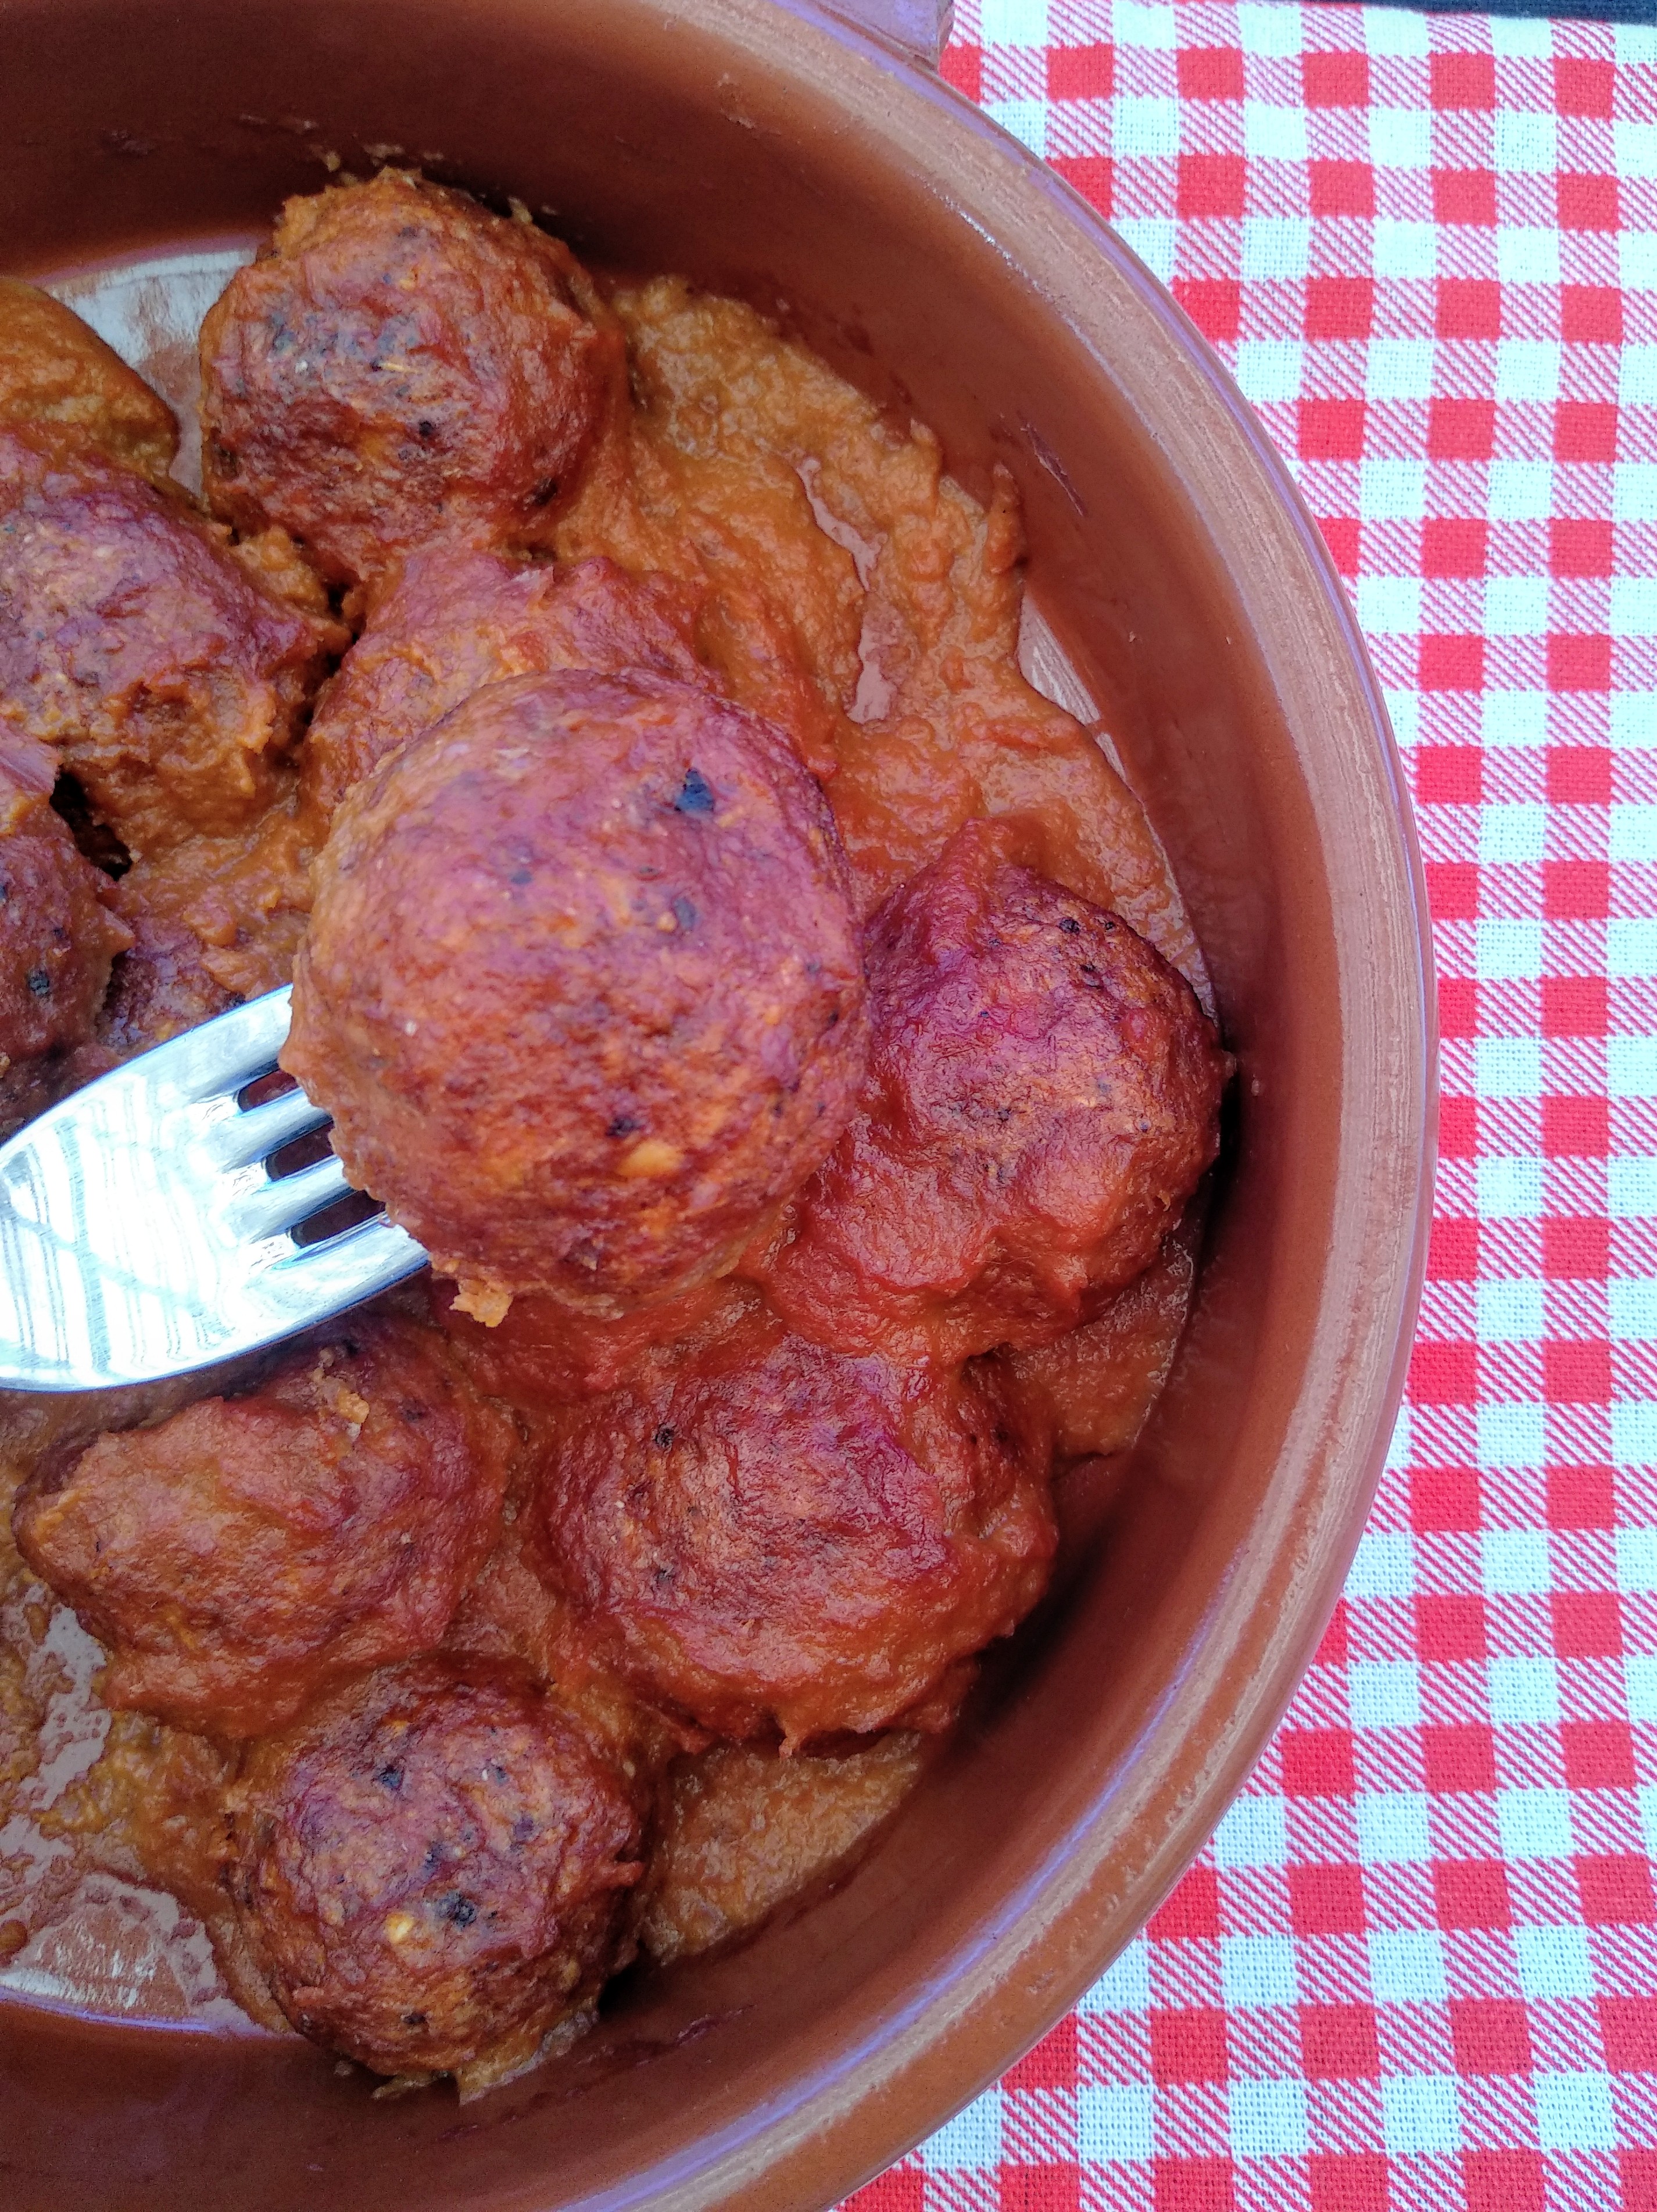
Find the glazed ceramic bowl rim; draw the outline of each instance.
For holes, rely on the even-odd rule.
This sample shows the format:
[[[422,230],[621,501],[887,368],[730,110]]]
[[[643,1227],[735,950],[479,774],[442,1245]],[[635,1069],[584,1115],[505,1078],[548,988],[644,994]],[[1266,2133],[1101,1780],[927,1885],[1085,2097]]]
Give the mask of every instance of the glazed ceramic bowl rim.
[[[1076,2002],[1156,1908],[1200,1850],[1281,1720],[1333,1609],[1380,1479],[1403,1395],[1430,1223],[1436,1132],[1435,991],[1424,878],[1404,775],[1378,683],[1328,548],[1278,451],[1224,365],[1161,283],[1094,210],[1033,152],[946,83],[811,0],[695,0],[695,14],[712,27],[739,23],[750,48],[807,74],[832,95],[834,70],[881,71],[889,82],[889,137],[927,156],[930,179],[982,236],[1042,271],[1049,303],[1089,337],[1089,263],[1109,264],[1223,423],[1223,437],[1256,473],[1245,503],[1288,526],[1302,567],[1296,586],[1311,587],[1295,615],[1277,605],[1278,641],[1327,655],[1318,673],[1366,741],[1343,766],[1368,781],[1367,798],[1390,835],[1365,885],[1346,888],[1347,902],[1381,901],[1392,972],[1378,978],[1401,1023],[1399,1063],[1387,1070],[1399,1183],[1405,1192],[1385,1264],[1367,1285],[1367,1358],[1343,1359],[1335,1393],[1346,1401],[1320,1434],[1338,1434],[1329,1502],[1300,1574],[1291,1632],[1266,1638],[1223,1748],[1164,1844],[1141,1872],[1128,1914],[1102,1911],[1091,1892],[1097,1868],[1072,1847],[1033,1871],[947,1988],[920,1990],[907,2014],[797,2100],[732,2130],[728,2150],[708,2165],[702,2143],[692,2171],[651,2177],[675,2204],[769,2206],[798,2201],[787,2184],[796,2164],[835,2173],[838,2195],[877,2173],[999,2076]],[[1259,574],[1241,595],[1263,625]],[[1342,1135],[1343,1175],[1364,1140]]]

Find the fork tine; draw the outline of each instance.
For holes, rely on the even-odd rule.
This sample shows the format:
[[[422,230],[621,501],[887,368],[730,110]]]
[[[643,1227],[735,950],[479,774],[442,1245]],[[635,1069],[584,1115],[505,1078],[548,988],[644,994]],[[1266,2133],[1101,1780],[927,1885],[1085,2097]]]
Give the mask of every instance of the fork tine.
[[[238,1238],[252,1244],[291,1229],[328,1205],[349,1194],[352,1188],[337,1157],[331,1156],[288,1176],[271,1179],[232,1200],[225,1212],[226,1224]]]
[[[259,1162],[327,1119],[296,1091],[241,1113],[236,1096],[274,1064],[289,1021],[286,990],[153,1048],[52,1106],[0,1146],[0,1387],[59,1392],[124,1388],[206,1370],[282,1340],[416,1273],[427,1261],[416,1241],[383,1221],[367,1223],[300,1250],[286,1232],[349,1190],[337,1158],[287,1176],[271,1179]]]
[[[169,1075],[176,1088],[173,1095],[183,1103],[197,1103],[240,1089],[274,1069],[290,1024],[291,988],[284,986],[204,1023],[158,1049],[169,1051]]]
[[[301,1285],[304,1304],[319,1314],[349,1308],[400,1283],[428,1265],[428,1254],[411,1237],[381,1216],[355,1225],[317,1243],[292,1250],[276,1261],[265,1277],[279,1276],[289,1291]]]
[[[198,1139],[205,1154],[220,1170],[230,1170],[265,1159],[296,1139],[329,1123],[328,1110],[313,1105],[302,1091],[296,1090],[214,1123]]]

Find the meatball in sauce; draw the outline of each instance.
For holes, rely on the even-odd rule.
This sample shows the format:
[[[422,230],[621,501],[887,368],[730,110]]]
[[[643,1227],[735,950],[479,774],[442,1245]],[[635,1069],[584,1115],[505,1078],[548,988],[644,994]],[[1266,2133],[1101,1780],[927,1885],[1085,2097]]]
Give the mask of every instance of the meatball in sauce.
[[[270,589],[260,567],[233,557],[223,533],[198,516],[185,500],[84,445],[0,430],[0,723],[51,746],[81,782],[94,812],[137,856],[161,853],[198,833],[230,831],[253,823],[279,793],[276,764],[297,736],[311,695],[345,635],[335,623]]]
[[[13,1523],[21,1551],[112,1654],[103,1694],[112,1706],[142,1708],[184,1728],[234,1739],[286,1725],[321,1686],[344,1673],[410,1656],[436,1646],[495,1540],[519,1434],[507,1415],[474,1390],[435,1332],[391,1316],[356,1319],[335,1343],[289,1358],[266,1383],[240,1398],[203,1398],[156,1426],[103,1436],[62,1472],[38,1481],[21,1497]]]
[[[277,522],[300,540],[331,583],[371,582],[398,555],[441,532],[526,546],[549,545],[559,505],[571,489],[624,364],[622,339],[567,248],[531,224],[493,216],[469,196],[390,170],[367,182],[288,201],[270,251],[234,278],[202,327],[203,485],[212,511],[247,535]]]
[[[689,588],[659,574],[633,578],[605,557],[555,566],[443,540],[409,554],[373,607],[366,629],[319,700],[303,750],[302,796],[325,819],[371,768],[487,685],[513,677],[576,669],[614,675],[642,671],[715,689],[692,642],[698,599]]]
[[[865,1059],[862,958],[841,851],[824,800],[780,732],[740,708],[660,678],[559,675],[492,685],[386,762],[347,799],[319,865],[312,927],[296,966],[293,1024],[282,1063],[334,1117],[334,1142],[349,1174],[425,1244],[480,1319],[499,1319],[513,1294],[537,1290],[600,1314],[675,1295],[728,1267],[760,1214],[793,1191],[820,1163],[851,1115]]]
[[[1021,864],[1023,825],[1005,820],[970,824],[872,917],[869,938],[871,1062],[861,1110],[778,1232],[744,1261],[789,1324],[839,1351],[954,1361],[1006,1344],[1037,1346],[1077,1325],[1089,1294],[1120,1288],[1146,1267],[1217,1148],[1219,1102],[1230,1065],[1187,981],[1128,926]]]
[[[1054,1542],[1045,1456],[1018,1432],[992,1374],[900,1368],[880,1358],[843,1358],[786,1331],[756,1305],[727,1335],[699,1346],[562,1421],[537,1489],[537,1531],[548,1576],[607,1644],[639,1693],[725,1737],[780,1735],[786,1749],[840,1733],[947,1725],[970,1680],[972,1656],[1013,1628],[1041,1593]]]
[[[629,1952],[622,1906],[643,1869],[639,1790],[555,1698],[513,1670],[427,1659],[341,1687],[290,1730],[252,1747],[229,1796],[232,1836],[228,1876],[240,1925],[284,2014],[301,2033],[384,2075],[507,2072],[530,2060],[550,2032],[583,2010]]]

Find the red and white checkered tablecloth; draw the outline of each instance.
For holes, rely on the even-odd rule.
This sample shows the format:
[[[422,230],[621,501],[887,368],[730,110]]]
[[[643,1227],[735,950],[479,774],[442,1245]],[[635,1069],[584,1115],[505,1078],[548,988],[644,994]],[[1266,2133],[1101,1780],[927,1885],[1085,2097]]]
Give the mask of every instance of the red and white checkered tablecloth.
[[[1442,1156],[1428,1281],[1407,1403],[1373,1518],[1330,1634],[1257,1775],[1151,1927],[1035,2053],[853,2203],[875,2212],[1657,2212],[1657,29],[1263,0],[961,0],[945,73],[1097,204],[1221,350],[1293,467],[1357,603],[1412,780],[1434,915],[1442,1020]]]

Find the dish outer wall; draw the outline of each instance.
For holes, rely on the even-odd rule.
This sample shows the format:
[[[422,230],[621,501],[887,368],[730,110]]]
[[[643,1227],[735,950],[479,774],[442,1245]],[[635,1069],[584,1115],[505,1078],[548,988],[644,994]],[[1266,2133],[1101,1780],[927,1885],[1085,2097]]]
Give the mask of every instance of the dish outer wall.
[[[386,145],[481,189],[519,191],[578,248],[615,265],[677,269],[767,306],[876,397],[935,426],[957,476],[981,492],[997,460],[1019,478],[1041,611],[1088,684],[1170,854],[1240,1062],[1231,1131],[1191,1328],[1108,1540],[1029,1631],[882,1845],[841,1890],[730,1958],[702,1960],[634,1990],[572,2058],[464,2109],[438,2095],[377,2104],[296,2043],[154,2030],[0,2003],[0,2197],[16,2211],[138,2212],[189,2202],[240,2212],[580,2207],[826,2206],[914,2142],[1014,2060],[1126,1943],[1183,1869],[1261,1751],[1322,1631],[1358,1536],[1393,1427],[1419,1285],[1433,1146],[1431,986],[1419,861],[1378,690],[1323,544],[1246,404],[1165,293],[1076,196],[965,102],[882,45],[794,0],[9,0],[0,14],[0,198],[8,264],[27,274],[244,234],[268,222],[281,195],[320,184],[323,150],[362,169]]]

